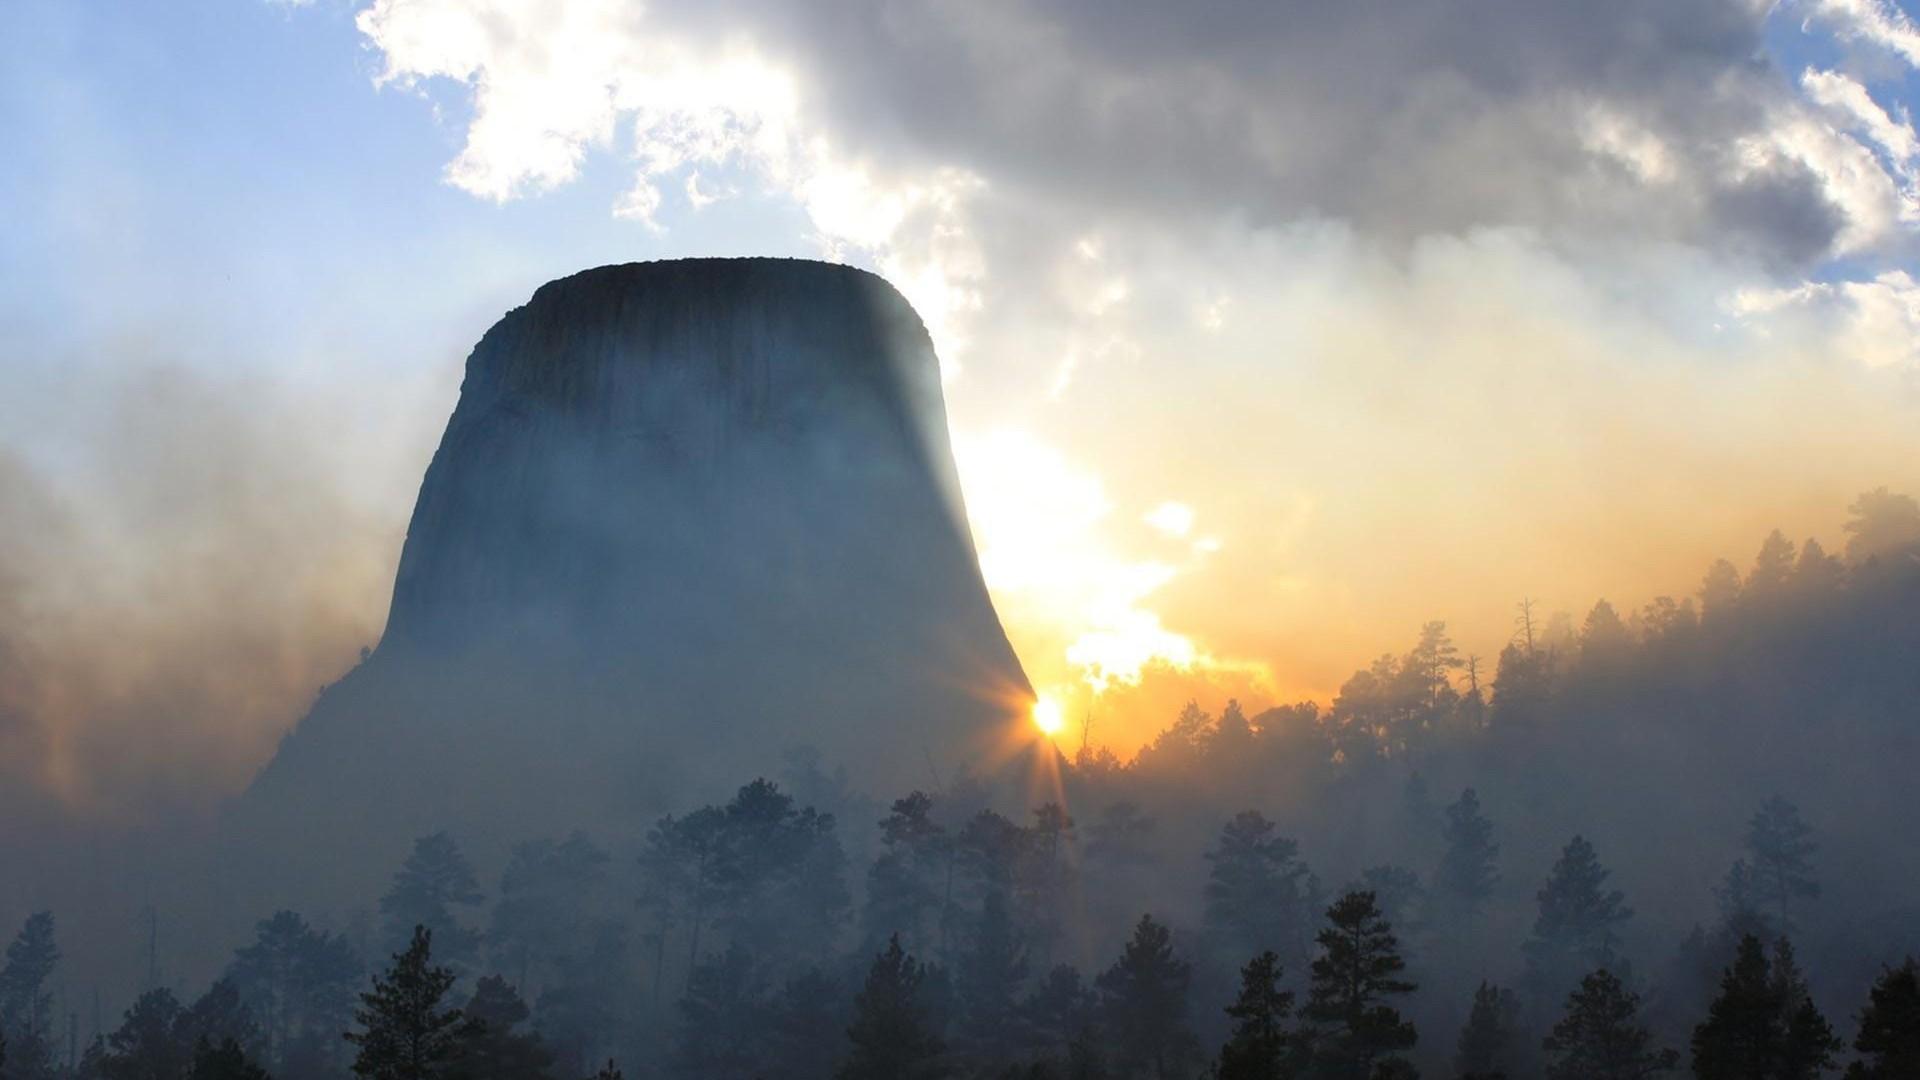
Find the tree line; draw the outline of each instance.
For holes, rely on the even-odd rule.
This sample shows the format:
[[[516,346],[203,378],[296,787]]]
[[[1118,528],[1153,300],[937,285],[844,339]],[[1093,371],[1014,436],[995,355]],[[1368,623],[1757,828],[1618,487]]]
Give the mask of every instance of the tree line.
[[[1856,500],[1844,556],[1770,535],[1747,574],[1716,562],[1693,599],[1660,599],[1625,617],[1602,601],[1579,624],[1523,602],[1491,679],[1432,622],[1409,649],[1357,671],[1329,706],[1188,708],[1131,761],[1090,745],[1063,766],[1060,798],[1015,813],[983,783],[966,778],[878,805],[806,752],[722,802],[596,838],[584,832],[521,844],[486,886],[450,833],[422,836],[364,912],[270,913],[190,1000],[180,986],[145,985],[117,1027],[80,1037],[71,1011],[62,1030],[50,999],[59,957],[51,914],[30,917],[0,970],[0,1080],[425,1077],[1079,1076],[1530,1077],[1914,1075],[1919,1028],[1910,847],[1899,838],[1915,743],[1912,707],[1920,693],[1920,503],[1881,490]]]

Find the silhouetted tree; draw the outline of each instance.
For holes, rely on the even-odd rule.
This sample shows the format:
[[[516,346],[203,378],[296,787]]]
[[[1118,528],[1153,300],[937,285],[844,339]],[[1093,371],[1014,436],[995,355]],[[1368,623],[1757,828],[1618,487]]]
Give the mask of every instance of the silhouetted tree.
[[[1787,595],[1793,577],[1796,553],[1794,545],[1780,530],[1774,529],[1764,540],[1745,583],[1744,592],[1750,599],[1764,602],[1779,600]]]
[[[1002,1060],[1010,1048],[1008,1026],[1015,1010],[1017,993],[1027,974],[1026,951],[1017,939],[1004,893],[989,892],[967,948],[962,953],[957,966],[955,984],[960,1006],[959,1042],[976,1062]]]
[[[1517,642],[1506,645],[1498,655],[1495,680],[1489,704],[1489,725],[1496,734],[1524,732],[1534,729],[1544,717],[1552,701],[1554,689],[1553,655],[1548,651],[1524,646]]]
[[[196,1044],[191,1066],[187,1074],[188,1080],[271,1080],[267,1071],[248,1057],[239,1041],[230,1037],[216,1042],[203,1037]]]
[[[1791,949],[1783,946],[1778,964],[1770,964],[1761,940],[1749,934],[1741,939],[1735,960],[1722,977],[1719,995],[1711,1004],[1707,1018],[1694,1029],[1692,1040],[1692,1064],[1694,1075],[1705,1080],[1807,1080],[1829,1069],[1841,1044],[1809,998],[1792,960]]]
[[[1302,1015],[1308,1023],[1312,1069],[1317,1076],[1366,1080],[1382,1069],[1389,1075],[1401,1075],[1407,1067],[1398,1054],[1416,1045],[1417,1033],[1391,1002],[1414,991],[1415,985],[1400,977],[1406,966],[1391,928],[1369,891],[1353,891],[1341,896],[1325,913],[1329,923],[1316,938],[1322,952],[1312,963],[1309,996]]]
[[[1721,930],[1726,940],[1736,941],[1743,935],[1751,934],[1757,937],[1771,937],[1780,931],[1774,920],[1764,908],[1754,870],[1745,859],[1736,859],[1715,892],[1721,919]]]
[[[455,971],[467,970],[478,958],[480,932],[463,925],[454,909],[476,907],[483,900],[472,868],[452,837],[444,831],[419,838],[378,904],[384,921],[383,938],[388,949],[399,953],[407,950],[415,928],[424,926],[438,943],[441,957]]]
[[[1602,969],[1587,975],[1568,999],[1564,1016],[1541,1043],[1549,1058],[1547,1080],[1640,1080],[1672,1069],[1680,1061],[1677,1051],[1655,1047],[1651,1033],[1639,1021],[1639,997],[1627,989],[1611,972]]]
[[[1107,1046],[1111,1049],[1118,1072],[1123,1077],[1146,1076],[1164,1078],[1181,1075],[1199,1056],[1198,1042],[1186,1023],[1187,992],[1191,979],[1191,966],[1174,953],[1168,928],[1143,914],[1120,958],[1096,979]]]
[[[571,1074],[581,1072],[615,1045],[623,1018],[629,1015],[631,983],[630,953],[624,924],[608,920],[594,920],[582,929],[582,944],[552,963],[546,983],[533,1003],[536,1025],[555,1054],[559,1070]]]
[[[715,878],[715,924],[731,942],[742,945],[763,962],[772,963],[795,957],[816,959],[833,950],[851,905],[845,879],[845,860],[832,817],[809,807],[799,807],[773,783],[760,778],[742,787],[725,806]]]
[[[764,1024],[763,1009],[751,959],[737,943],[721,954],[703,961],[695,967],[678,1007],[680,1020],[674,1037],[674,1073],[692,1080],[731,1078],[746,1080],[758,1074],[764,1061],[760,1039]]]
[[[1854,1048],[1862,1057],[1847,1070],[1848,1080],[1907,1080],[1920,1075],[1920,963],[1909,957],[1899,966],[1885,971],[1872,987],[1868,1004],[1861,1012]]]
[[[667,814],[649,832],[639,860],[643,890],[638,904],[650,920],[649,937],[654,949],[652,997],[659,1003],[668,964],[667,946],[677,932],[687,936],[686,971],[689,975],[701,956],[702,934],[721,889],[725,816],[718,807],[706,807],[682,817]]]
[[[335,1073],[339,1064],[341,1042],[337,1035],[350,1023],[362,963],[344,938],[312,929],[298,913],[283,910],[256,924],[254,942],[237,950],[225,973],[261,1027],[261,1055],[264,1066],[282,1080],[300,1080]]]
[[[1424,914],[1428,904],[1428,897],[1418,875],[1408,868],[1392,864],[1383,864],[1365,869],[1356,883],[1344,891],[1365,891],[1374,894],[1376,905],[1386,920],[1395,927],[1403,943],[1403,951],[1407,951],[1404,941],[1424,929]]]
[[[1698,593],[1701,603],[1701,619],[1710,621],[1729,617],[1738,604],[1741,597],[1741,582],[1739,573],[1732,563],[1724,559],[1718,559],[1709,567]]]
[[[345,1039],[359,1048],[351,1070],[365,1080],[432,1080],[453,1075],[462,1051],[462,1042],[471,1029],[460,1009],[444,1007],[445,998],[457,979],[451,969],[433,964],[431,952],[432,933],[426,926],[416,926],[407,949],[394,955],[392,967],[374,979],[371,991],[361,995],[361,1007],[354,1011],[354,1020],[361,1030],[346,1032]]]
[[[231,979],[223,978],[214,982],[205,993],[181,1013],[178,1022],[179,1040],[184,1045],[195,1048],[202,1041],[208,1042],[217,1051],[226,1040],[233,1040],[244,1050],[259,1046],[261,1030],[250,1008]]]
[[[1286,957],[1298,957],[1301,951],[1302,881],[1308,871],[1298,858],[1298,845],[1291,839],[1277,834],[1275,826],[1256,810],[1241,811],[1222,828],[1215,847],[1204,855],[1211,866],[1205,890],[1204,921],[1214,948],[1223,954],[1238,957],[1269,950]]]
[[[10,1043],[9,1080],[41,1080],[53,1071],[51,1039],[51,994],[47,984],[61,957],[55,939],[55,921],[51,912],[43,911],[31,915],[6,950],[6,963],[0,970],[0,1031]]]
[[[945,1047],[923,997],[926,969],[905,952],[896,935],[872,964],[864,986],[855,999],[855,1014],[847,1033],[853,1050],[836,1075],[842,1080],[934,1080],[947,1074],[943,1062]]]
[[[815,1080],[833,1075],[844,1048],[847,1022],[843,987],[818,969],[811,969],[785,982],[770,1004],[768,1021],[769,1051],[763,1073],[766,1080]]]
[[[1631,633],[1613,605],[1602,598],[1590,610],[1582,625],[1580,636],[1580,651],[1583,662],[1605,664],[1615,661],[1626,653],[1632,645]]]
[[[1803,545],[1794,572],[1793,587],[1802,598],[1819,600],[1830,598],[1844,586],[1846,579],[1846,566],[1837,556],[1829,555],[1818,540],[1810,538]]]
[[[1480,916],[1499,879],[1496,863],[1500,848],[1492,839],[1492,823],[1483,815],[1477,792],[1469,786],[1445,811],[1443,834],[1446,848],[1434,877],[1433,896],[1439,914],[1451,928],[1461,919]]]
[[[1278,956],[1270,950],[1257,955],[1242,968],[1240,990],[1236,1000],[1224,1010],[1233,1021],[1233,1030],[1220,1052],[1215,1074],[1216,1080],[1284,1080],[1297,1074],[1289,1025],[1295,995],[1280,988],[1281,968]]]
[[[1036,808],[1015,885],[1014,917],[1036,962],[1049,962],[1065,932],[1063,916],[1070,909],[1075,873],[1070,851],[1076,823],[1062,805],[1050,801]]]
[[[893,803],[888,816],[880,822],[882,852],[869,869],[864,920],[866,940],[872,945],[898,933],[913,950],[925,951],[935,944],[950,891],[951,844],[945,829],[931,819],[933,801],[927,794],[917,791]]]
[[[1537,896],[1538,912],[1530,939],[1523,945],[1527,960],[1527,982],[1537,999],[1554,997],[1583,972],[1617,964],[1618,937],[1615,928],[1632,916],[1621,891],[1604,888],[1610,872],[1601,866],[1590,842],[1576,835],[1563,850]]]
[[[494,966],[511,976],[518,992],[533,995],[557,974],[553,967],[589,947],[600,920],[594,906],[606,884],[606,869],[611,857],[577,830],[561,842],[542,839],[516,847],[499,884],[499,897],[492,910],[487,946]]]
[[[461,1041],[459,1058],[455,1069],[462,1080],[545,1080],[553,1064],[553,1055],[537,1032],[516,1030],[530,1018],[530,1009],[509,982],[498,975],[480,978],[462,1013],[467,1022]]]
[[[107,1080],[180,1080],[193,1063],[194,1044],[181,1038],[181,1007],[172,992],[163,987],[143,992],[127,1011],[120,1026],[105,1037],[106,1051],[99,1061],[99,1074]]]
[[[1871,558],[1887,555],[1920,544],[1920,504],[1913,497],[1880,487],[1860,495],[1848,508],[1850,517],[1843,529],[1850,535],[1846,547],[1846,558],[1857,566]]]
[[[1766,800],[1750,821],[1745,844],[1751,856],[1753,897],[1778,919],[1779,932],[1785,934],[1793,931],[1792,912],[1797,902],[1816,898],[1821,891],[1810,858],[1817,849],[1810,828],[1802,819],[1796,806],[1777,795]]]
[[[1049,1055],[1064,1052],[1078,1038],[1089,1031],[1095,1021],[1099,997],[1085,985],[1079,970],[1063,963],[1054,967],[1042,978],[1021,1003],[1019,1010],[1020,1029],[1027,1035],[1030,1050]]]
[[[1461,1080],[1503,1080],[1514,1075],[1516,1039],[1519,1006],[1509,991],[1482,980],[1475,992],[1471,1011],[1458,1039],[1453,1067]]]

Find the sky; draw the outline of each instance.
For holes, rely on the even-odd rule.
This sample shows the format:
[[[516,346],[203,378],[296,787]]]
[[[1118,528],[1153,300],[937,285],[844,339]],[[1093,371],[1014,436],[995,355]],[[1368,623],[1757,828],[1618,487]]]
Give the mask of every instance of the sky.
[[[1496,654],[1523,596],[1577,618],[1603,595],[1625,610],[1691,589],[1714,556],[1744,564],[1770,527],[1836,544],[1847,501],[1872,486],[1920,491],[1920,303],[1916,13],[1886,0],[1410,0],[1395,4],[678,0],[175,0],[14,0],[0,8],[0,662],[0,771],[65,803],[116,815],[230,794],[263,760],[316,692],[377,640],[407,515],[473,341],[542,282],[595,264],[682,256],[765,254],[837,259],[880,271],[916,305],[938,344],[967,507],[990,589],[1033,681],[1075,722],[1124,753],[1165,723],[1183,702],[1329,700],[1347,674],[1444,618],[1467,653]]]

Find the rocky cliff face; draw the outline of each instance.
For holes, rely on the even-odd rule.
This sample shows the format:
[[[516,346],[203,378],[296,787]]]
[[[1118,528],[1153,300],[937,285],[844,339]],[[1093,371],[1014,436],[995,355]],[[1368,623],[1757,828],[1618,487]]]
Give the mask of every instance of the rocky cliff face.
[[[323,696],[244,799],[236,818],[268,832],[291,821],[322,844],[355,843],[377,831],[391,847],[420,831],[453,826],[474,836],[598,825],[715,798],[755,775],[779,775],[783,750],[805,744],[880,794],[895,794],[984,764],[1025,739],[1029,689],[982,585],[958,492],[932,344],[910,306],[880,278],[846,267],[787,259],[684,260],[599,268],[548,284],[489,330],[469,358],[459,401],[423,483],[401,559],[386,636],[372,657]]]

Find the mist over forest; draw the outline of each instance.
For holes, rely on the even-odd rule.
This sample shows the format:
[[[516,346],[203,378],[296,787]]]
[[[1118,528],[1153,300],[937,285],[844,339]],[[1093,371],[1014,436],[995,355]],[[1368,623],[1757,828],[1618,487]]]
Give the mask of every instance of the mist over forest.
[[[183,912],[145,906],[138,936],[59,911],[11,910],[18,932],[0,975],[7,1080],[156,1080],[267,1075],[294,1080],[369,1074],[409,1024],[433,1049],[405,1075],[492,1078],[839,1076],[1640,1076],[1671,1067],[1703,1076],[1815,1076],[1853,1062],[1859,1076],[1911,1076],[1920,926],[1920,851],[1906,838],[1920,668],[1920,502],[1880,488],[1854,499],[1842,538],[1764,537],[1750,560],[1713,562],[1694,596],[1595,605],[1576,621],[1516,603],[1514,637],[1495,658],[1463,655],[1437,620],[1353,674],[1334,699],[1248,713],[1190,705],[1130,761],[1089,742],[1028,798],[981,776],[903,777],[892,791],[856,788],[842,764],[796,743],[779,771],[657,817],[588,821],[480,861],[485,839],[443,831],[391,838],[405,854],[356,902],[259,911],[227,938],[179,935]],[[86,945],[92,934],[138,943],[112,964]],[[1627,1065],[1589,1062],[1627,1045]]]

